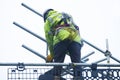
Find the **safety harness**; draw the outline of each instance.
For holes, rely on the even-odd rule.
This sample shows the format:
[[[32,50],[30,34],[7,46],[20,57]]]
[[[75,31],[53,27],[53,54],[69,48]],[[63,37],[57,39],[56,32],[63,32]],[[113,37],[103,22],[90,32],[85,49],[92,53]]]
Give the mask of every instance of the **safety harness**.
[[[77,36],[78,32],[74,25],[73,24],[73,23],[70,16],[68,14],[64,13],[59,13],[62,15],[54,14],[52,16],[48,17],[48,19],[51,24],[51,29],[50,30],[54,37],[55,35],[59,40],[60,41],[64,40],[65,39],[75,40],[73,39]],[[57,20],[54,20],[54,16],[55,18]]]

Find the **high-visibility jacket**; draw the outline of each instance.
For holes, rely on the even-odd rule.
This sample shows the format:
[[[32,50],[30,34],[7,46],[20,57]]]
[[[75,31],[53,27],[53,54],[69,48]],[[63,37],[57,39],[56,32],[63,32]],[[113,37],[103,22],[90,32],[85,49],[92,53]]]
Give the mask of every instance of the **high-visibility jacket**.
[[[63,16],[62,13],[60,13],[56,11],[50,11],[48,14],[49,17],[46,19],[44,26],[46,41],[47,41],[51,56],[53,57],[54,56],[53,52],[53,48],[55,44],[60,43],[58,42],[62,41],[66,39],[71,39],[69,40],[74,41],[80,43],[81,43],[81,38],[79,33],[79,29],[78,31],[74,26],[75,26],[72,22],[68,20],[69,25],[63,25],[66,23],[64,21],[61,21],[61,20]],[[62,22],[60,23],[59,24],[60,21]],[[57,25],[57,29],[56,27]]]

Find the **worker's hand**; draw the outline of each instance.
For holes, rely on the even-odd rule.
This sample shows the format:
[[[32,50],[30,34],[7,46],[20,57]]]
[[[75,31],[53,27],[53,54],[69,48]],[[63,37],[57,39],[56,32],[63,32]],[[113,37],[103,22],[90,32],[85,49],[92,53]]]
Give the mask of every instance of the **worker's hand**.
[[[53,57],[50,55],[49,54],[46,58],[46,62],[52,62],[53,61]]]

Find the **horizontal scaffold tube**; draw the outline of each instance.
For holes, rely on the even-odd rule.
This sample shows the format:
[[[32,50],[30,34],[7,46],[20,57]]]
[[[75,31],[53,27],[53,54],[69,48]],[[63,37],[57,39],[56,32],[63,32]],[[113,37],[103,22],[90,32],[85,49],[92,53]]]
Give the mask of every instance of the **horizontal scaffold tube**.
[[[93,64],[81,63],[35,63],[37,64],[33,63],[0,63],[0,66],[17,66],[21,64],[25,66],[77,66],[78,65],[86,67],[91,67],[92,65]],[[96,64],[98,68],[99,67],[120,67],[120,64]]]
[[[46,42],[46,40],[40,36],[27,29],[21,25],[16,22],[13,22],[13,24],[22,29],[36,37],[45,42]]]
[[[39,13],[25,4],[23,2],[21,5],[33,12],[42,17],[43,17],[43,15]]]
[[[46,61],[46,57],[35,51],[25,45],[22,45],[22,47],[28,50],[38,56]]]
[[[102,50],[102,49],[99,48],[89,42],[84,39],[82,39],[82,41],[95,49],[99,51],[105,55],[107,55],[107,52]],[[110,56],[111,58],[119,63],[120,63],[120,60],[117,59],[111,55]]]

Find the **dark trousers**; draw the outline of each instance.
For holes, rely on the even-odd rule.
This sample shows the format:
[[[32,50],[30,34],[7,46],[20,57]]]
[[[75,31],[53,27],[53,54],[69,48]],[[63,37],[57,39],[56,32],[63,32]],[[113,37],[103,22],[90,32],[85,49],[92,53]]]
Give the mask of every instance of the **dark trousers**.
[[[54,62],[61,63],[63,63],[65,58],[66,53],[69,52],[69,55],[71,59],[71,62],[78,63],[82,62],[81,61],[81,44],[73,41],[72,42],[69,40],[65,40],[60,42],[54,46]],[[55,73],[56,76],[60,76],[61,72],[61,68],[63,67],[57,66],[54,67]],[[75,70],[74,74],[75,72],[74,77],[75,75],[79,75],[80,74],[76,74],[77,69],[79,72],[80,68],[79,66],[75,66],[74,69]]]

